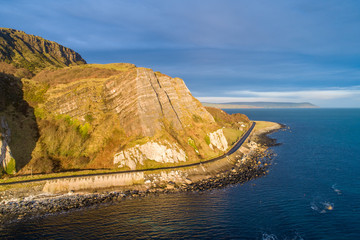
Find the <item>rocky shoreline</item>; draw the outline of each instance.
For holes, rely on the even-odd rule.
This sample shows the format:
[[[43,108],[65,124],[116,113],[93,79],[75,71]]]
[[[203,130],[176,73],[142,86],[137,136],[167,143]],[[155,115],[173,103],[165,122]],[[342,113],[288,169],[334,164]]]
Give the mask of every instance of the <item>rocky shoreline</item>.
[[[240,155],[236,157],[236,161],[232,168],[217,174],[211,177],[194,182],[186,181],[180,184],[171,181],[146,188],[140,187],[136,188],[136,186],[131,188],[118,190],[87,193],[75,193],[71,192],[66,194],[58,195],[45,194],[25,197],[16,199],[3,200],[0,205],[0,225],[8,224],[15,221],[20,221],[34,217],[52,214],[104,204],[115,204],[126,199],[133,198],[145,197],[149,195],[178,193],[181,192],[198,192],[221,188],[235,184],[241,184],[253,179],[266,175],[271,164],[274,154],[268,147],[277,145],[276,140],[270,138],[266,135],[280,129],[276,128],[255,134],[253,138],[257,143],[251,152],[244,158]]]

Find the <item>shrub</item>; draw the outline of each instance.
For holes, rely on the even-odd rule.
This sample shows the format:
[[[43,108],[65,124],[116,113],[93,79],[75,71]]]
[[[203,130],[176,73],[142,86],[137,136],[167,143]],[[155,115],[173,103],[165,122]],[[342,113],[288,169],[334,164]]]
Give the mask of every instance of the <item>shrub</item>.
[[[194,140],[191,138],[188,139],[188,144],[194,149],[197,154],[199,154],[199,152]]]
[[[34,114],[36,118],[40,119],[44,119],[45,117],[45,110],[42,108],[35,108],[34,110]]]
[[[210,138],[207,134],[204,138],[205,141],[207,145],[210,145],[211,144],[210,139]]]
[[[192,117],[195,122],[202,122],[202,118],[199,116],[195,114],[193,114]]]
[[[85,117],[85,121],[89,122],[90,124],[94,119],[94,118],[91,114],[87,114]]]
[[[9,162],[7,164],[5,169],[4,169],[7,174],[15,174],[16,172],[16,163],[15,159],[11,157]]]
[[[77,127],[78,131],[81,135],[83,138],[87,138],[89,135],[89,131],[91,127],[89,123],[87,122],[83,125],[81,125],[81,124]]]

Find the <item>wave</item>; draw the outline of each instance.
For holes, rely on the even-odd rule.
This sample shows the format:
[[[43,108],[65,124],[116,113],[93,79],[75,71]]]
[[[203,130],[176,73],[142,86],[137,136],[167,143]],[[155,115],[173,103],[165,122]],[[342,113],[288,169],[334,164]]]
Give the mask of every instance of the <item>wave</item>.
[[[271,234],[263,233],[262,238],[262,240],[278,240],[277,236],[273,234]]]
[[[328,202],[330,201],[325,201],[319,198],[314,198],[312,202],[310,204],[311,209],[317,212],[322,213],[326,213],[328,211],[332,211],[334,208],[334,203]]]
[[[331,188],[335,191],[333,192],[335,192],[339,195],[343,194],[342,193],[341,191],[337,186],[337,184],[333,184]]]
[[[278,240],[279,238],[274,234],[263,233],[262,236],[262,240]],[[295,240],[304,240],[297,231],[296,233],[295,231],[294,235],[293,235],[289,237],[285,237],[282,239],[286,240],[288,239]]]

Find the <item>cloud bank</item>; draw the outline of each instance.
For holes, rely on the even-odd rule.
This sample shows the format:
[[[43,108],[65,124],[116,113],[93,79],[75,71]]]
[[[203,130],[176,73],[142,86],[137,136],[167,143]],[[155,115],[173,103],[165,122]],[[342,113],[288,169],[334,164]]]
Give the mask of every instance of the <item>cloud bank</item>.
[[[289,91],[271,91],[267,92],[261,91],[229,91],[224,94],[228,96],[218,97],[198,97],[199,100],[203,102],[221,103],[232,102],[255,102],[259,101],[268,102],[313,102],[311,103],[322,105],[330,100],[334,102],[345,99],[352,99],[356,105],[351,105],[349,102],[349,106],[357,107],[356,102],[360,100],[360,86],[354,86],[349,88],[313,90]],[[333,107],[337,107],[336,103]]]

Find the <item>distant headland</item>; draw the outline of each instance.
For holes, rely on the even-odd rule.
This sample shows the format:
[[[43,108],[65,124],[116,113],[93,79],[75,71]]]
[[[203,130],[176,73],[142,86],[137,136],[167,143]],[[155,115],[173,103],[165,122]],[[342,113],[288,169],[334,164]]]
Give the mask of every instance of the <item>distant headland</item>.
[[[297,103],[291,102],[239,102],[219,103],[212,103],[202,102],[203,105],[207,107],[213,107],[223,109],[229,109],[250,108],[318,108],[318,106],[308,102]]]

